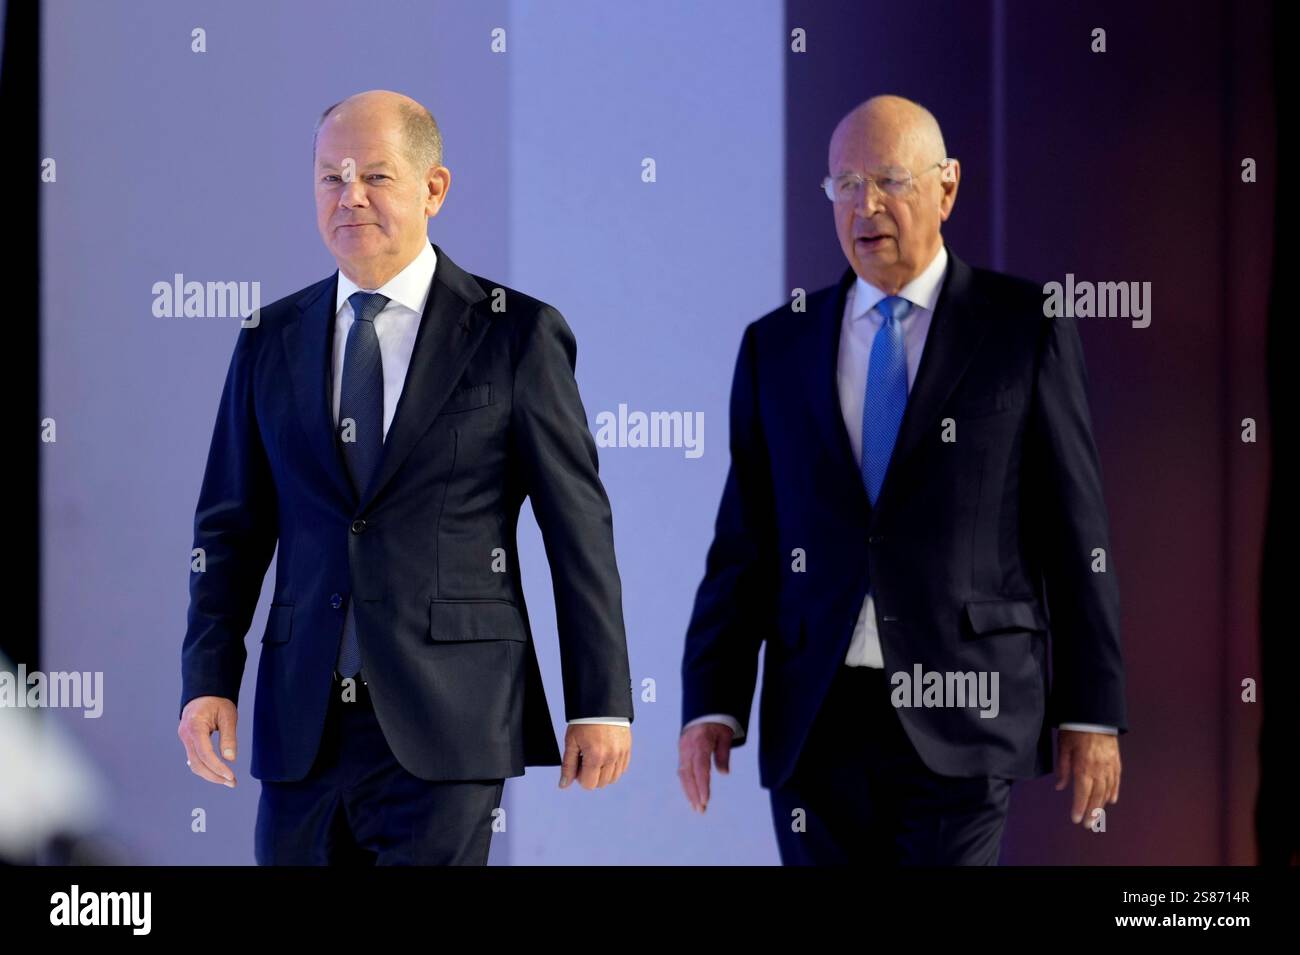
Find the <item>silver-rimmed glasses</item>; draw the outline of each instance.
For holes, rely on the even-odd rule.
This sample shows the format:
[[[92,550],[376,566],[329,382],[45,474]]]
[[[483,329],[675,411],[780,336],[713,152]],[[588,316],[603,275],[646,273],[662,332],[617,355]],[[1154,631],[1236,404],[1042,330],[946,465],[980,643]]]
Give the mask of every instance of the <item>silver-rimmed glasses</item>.
[[[914,175],[908,169],[901,167],[888,167],[875,175],[864,177],[854,172],[844,173],[836,177],[827,176],[822,182],[822,188],[829,199],[834,202],[859,202],[866,183],[870,182],[884,195],[891,198],[900,198],[911,192],[917,178],[936,168],[946,168],[952,160],[946,158],[931,165]]]

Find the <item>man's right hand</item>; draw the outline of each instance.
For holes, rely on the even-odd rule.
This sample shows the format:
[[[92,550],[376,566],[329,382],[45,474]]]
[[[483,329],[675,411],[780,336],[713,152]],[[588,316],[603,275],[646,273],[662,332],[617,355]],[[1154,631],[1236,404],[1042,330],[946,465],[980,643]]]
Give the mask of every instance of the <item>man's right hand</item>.
[[[233,788],[236,784],[233,770],[220,759],[212,747],[211,734],[215,731],[220,731],[221,749],[226,759],[233,760],[236,755],[236,739],[237,707],[231,699],[214,696],[200,696],[189,701],[182,711],[178,733],[187,753],[187,762],[193,772],[206,780]]]
[[[710,757],[714,758],[719,773],[729,773],[729,754],[734,733],[731,727],[718,722],[702,722],[689,727],[682,732],[679,738],[679,762],[678,775],[686,796],[692,807],[702,813],[706,811],[710,793]]]

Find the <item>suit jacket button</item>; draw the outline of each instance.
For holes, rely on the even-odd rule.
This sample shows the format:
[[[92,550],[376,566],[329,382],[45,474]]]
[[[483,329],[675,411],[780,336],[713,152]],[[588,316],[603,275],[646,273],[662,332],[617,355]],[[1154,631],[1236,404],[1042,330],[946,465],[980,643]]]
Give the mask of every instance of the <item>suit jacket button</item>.
[[[870,535],[868,539],[869,543],[881,543],[885,541],[885,535]]]
[[[355,534],[360,534],[366,529],[366,521],[362,519],[355,519],[351,525],[351,531]]]
[[[336,593],[330,596],[330,606],[334,609],[339,609],[342,605],[342,596]]]
[[[882,622],[897,622],[898,618],[893,615],[882,615]]]

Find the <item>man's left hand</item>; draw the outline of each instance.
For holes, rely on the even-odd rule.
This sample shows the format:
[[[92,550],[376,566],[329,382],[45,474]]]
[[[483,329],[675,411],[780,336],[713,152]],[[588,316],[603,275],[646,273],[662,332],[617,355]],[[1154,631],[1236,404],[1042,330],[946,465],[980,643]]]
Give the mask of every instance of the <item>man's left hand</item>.
[[[614,782],[624,773],[630,760],[631,742],[631,728],[612,724],[578,723],[567,727],[559,788],[567,788],[575,778],[586,789],[600,788]]]
[[[1094,811],[1103,807],[1106,803],[1115,804],[1118,800],[1121,771],[1118,737],[1112,734],[1098,733],[1063,729],[1058,731],[1057,792],[1066,787],[1073,775],[1074,783],[1074,796],[1071,815],[1072,823],[1088,826],[1092,820]]]

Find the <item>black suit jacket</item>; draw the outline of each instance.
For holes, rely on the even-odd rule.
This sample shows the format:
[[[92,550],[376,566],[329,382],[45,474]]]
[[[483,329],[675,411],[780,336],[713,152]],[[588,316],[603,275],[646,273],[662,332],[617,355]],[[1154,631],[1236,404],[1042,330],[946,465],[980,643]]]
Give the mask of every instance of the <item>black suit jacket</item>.
[[[926,766],[945,775],[1027,777],[1051,771],[1050,727],[1062,721],[1126,726],[1116,584],[1097,454],[1091,434],[1083,353],[1074,320],[1044,318],[1039,285],[967,265],[949,250],[949,262],[886,478],[875,508],[869,502],[842,418],[836,384],[838,342],[845,300],[855,273],[808,297],[806,314],[784,306],[746,327],[735,369],[730,408],[731,464],[685,644],[683,722],[711,713],[731,713],[747,731],[760,645],[765,644],[759,761],[762,786],[775,787],[787,780],[836,670],[843,663],[868,586],[872,587],[886,672],[998,672],[1000,714],[987,720],[974,708],[899,708],[902,725]],[[1094,548],[1106,551],[1106,573],[1093,573]],[[806,570],[797,573],[794,550],[804,551]],[[1053,647],[1054,682],[1049,684],[1048,643]],[[945,423],[954,425],[956,441],[944,441]]]
[[[520,776],[526,765],[559,765],[560,755],[538,668],[520,577],[515,531],[522,500],[530,497],[552,571],[567,718],[634,715],[609,502],[598,476],[597,454],[574,377],[576,341],[560,313],[545,303],[462,270],[436,244],[437,265],[400,399],[371,486],[359,495],[353,490],[333,427],[331,357],[337,274],[261,309],[259,325],[240,329],[221,399],[195,518],[194,546],[204,551],[207,568],[190,576],[190,606],[182,656],[182,705],[200,694],[237,699],[246,656],[244,643],[268,564],[278,541],[275,586],[261,651],[254,708],[252,775],[267,781],[301,780],[314,762],[322,733],[348,596],[353,598],[362,666],[385,737],[403,767],[429,781]],[[503,290],[505,311],[493,311],[494,289]]]

